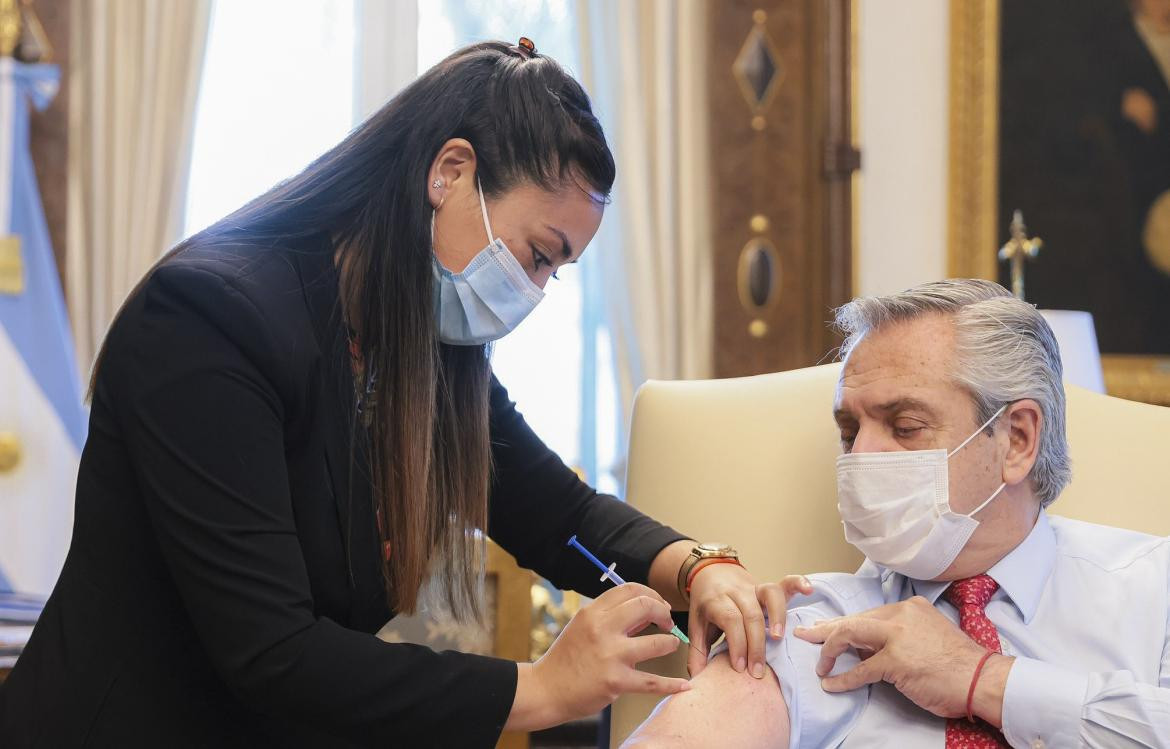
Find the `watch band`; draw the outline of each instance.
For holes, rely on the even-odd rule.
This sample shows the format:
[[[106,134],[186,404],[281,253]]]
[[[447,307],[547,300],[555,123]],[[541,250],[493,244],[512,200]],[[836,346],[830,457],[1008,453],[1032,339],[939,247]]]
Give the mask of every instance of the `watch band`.
[[[738,554],[736,550],[727,544],[719,543],[699,543],[691,551],[690,555],[680,566],[676,584],[679,592],[684,601],[689,602],[689,578],[696,565],[705,560],[722,559],[738,560]]]

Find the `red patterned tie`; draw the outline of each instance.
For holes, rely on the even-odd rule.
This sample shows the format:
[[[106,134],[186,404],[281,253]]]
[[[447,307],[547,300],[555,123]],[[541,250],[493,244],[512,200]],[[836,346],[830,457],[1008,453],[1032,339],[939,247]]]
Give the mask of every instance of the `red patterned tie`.
[[[999,586],[990,576],[985,574],[953,582],[943,595],[958,609],[960,629],[982,647],[997,653],[1001,652],[998,632],[985,613],[985,607]],[[945,745],[946,749],[986,749],[1009,746],[1002,734],[991,725],[980,719],[973,724],[963,717],[947,719]]]

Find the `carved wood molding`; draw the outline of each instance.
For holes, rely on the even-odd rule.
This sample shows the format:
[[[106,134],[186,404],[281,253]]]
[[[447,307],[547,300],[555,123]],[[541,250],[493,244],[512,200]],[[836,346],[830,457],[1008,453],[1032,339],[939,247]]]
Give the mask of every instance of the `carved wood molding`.
[[[1138,354],[1102,354],[1102,363],[1106,389],[1109,394],[1132,400],[1170,407],[1170,357]]]
[[[998,164],[999,48],[999,0],[950,0],[950,86],[949,99],[948,254],[947,272],[949,276],[996,279]]]

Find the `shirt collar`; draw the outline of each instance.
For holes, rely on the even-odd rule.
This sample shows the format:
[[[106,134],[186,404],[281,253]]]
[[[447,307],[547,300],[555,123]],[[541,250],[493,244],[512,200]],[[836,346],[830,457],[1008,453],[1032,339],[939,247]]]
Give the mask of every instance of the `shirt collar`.
[[[1025,624],[1029,623],[1035,613],[1048,578],[1055,562],[1056,550],[1055,536],[1045,513],[1042,509],[1032,530],[1026,538],[987,572],[999,585],[1001,589],[1021,613]],[[923,581],[909,579],[884,568],[882,578],[884,584],[894,575],[910,588],[912,594],[924,597],[933,605],[951,583],[947,581]],[[895,590],[903,586],[894,584]]]

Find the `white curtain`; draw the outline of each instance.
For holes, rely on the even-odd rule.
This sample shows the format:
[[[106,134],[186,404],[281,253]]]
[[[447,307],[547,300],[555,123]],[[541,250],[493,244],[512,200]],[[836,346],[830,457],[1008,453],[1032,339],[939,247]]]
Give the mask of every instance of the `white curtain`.
[[[578,5],[583,77],[617,160],[617,185],[596,243],[601,266],[624,420],[627,425],[635,389],[646,379],[702,378],[711,376],[713,325],[711,293],[710,221],[703,26],[706,5],[704,0],[580,0]]]
[[[70,110],[68,171],[67,296],[81,371],[86,375],[114,314],[148,267],[180,237],[196,98],[210,16],[211,0],[74,0],[72,7],[72,50],[69,77]]]
[[[363,121],[418,76],[418,38],[419,10],[417,0],[357,0],[355,10],[357,25],[355,30],[357,44],[355,78],[355,124]]]

